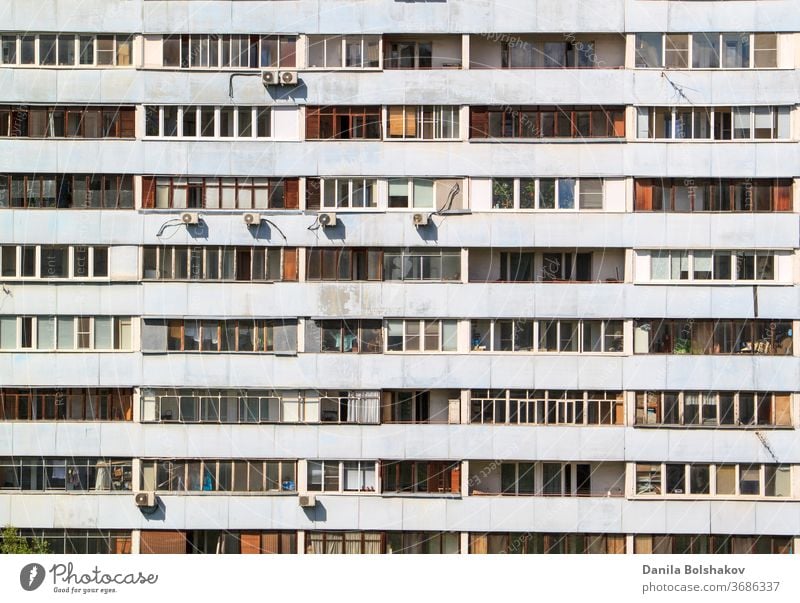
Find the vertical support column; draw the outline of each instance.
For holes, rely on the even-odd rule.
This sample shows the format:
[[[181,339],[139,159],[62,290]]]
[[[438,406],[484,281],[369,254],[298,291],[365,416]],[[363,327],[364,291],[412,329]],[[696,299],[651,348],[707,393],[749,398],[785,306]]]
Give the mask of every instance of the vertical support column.
[[[131,554],[141,554],[141,530],[132,530],[131,535]]]
[[[303,555],[306,553],[305,548],[305,530],[298,530],[296,534],[296,546],[297,554]]]
[[[464,555],[469,553],[469,534],[470,533],[466,532],[459,533],[460,543],[460,554]]]
[[[462,69],[469,69],[470,63],[470,34],[462,34],[461,39],[461,59]]]
[[[625,534],[625,540],[626,546],[625,548],[626,554],[634,554],[635,537],[634,534]]]
[[[460,390],[460,424],[468,424],[470,421],[470,390]]]

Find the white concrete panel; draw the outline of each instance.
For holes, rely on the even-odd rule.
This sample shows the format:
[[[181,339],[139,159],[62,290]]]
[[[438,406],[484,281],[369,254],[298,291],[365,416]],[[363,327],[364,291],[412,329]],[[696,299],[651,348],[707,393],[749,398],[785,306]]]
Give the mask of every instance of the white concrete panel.
[[[703,500],[698,500],[694,501],[670,501],[666,506],[666,513],[667,533],[680,533],[697,534],[708,533],[709,529],[710,510],[714,503]]]
[[[757,534],[756,515],[756,505],[751,502],[739,501],[726,501],[724,502],[716,502],[711,505],[709,526],[710,533],[727,534]],[[769,503],[772,512],[778,511],[780,507],[785,505]]]

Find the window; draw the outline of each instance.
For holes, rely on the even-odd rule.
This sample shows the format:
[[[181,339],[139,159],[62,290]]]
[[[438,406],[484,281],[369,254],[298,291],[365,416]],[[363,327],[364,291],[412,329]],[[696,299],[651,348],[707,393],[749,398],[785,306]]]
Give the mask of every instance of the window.
[[[5,457],[0,459],[0,490],[45,491],[132,491],[132,466],[130,460],[97,458],[63,458]]]
[[[106,67],[131,65],[131,38],[127,35],[96,35],[84,34],[79,36],[62,34],[32,34],[18,35],[6,33],[2,35],[0,62],[7,65],[33,65],[37,64],[49,67],[93,66],[97,65]],[[17,53],[17,44],[19,40],[22,53]],[[115,54],[115,43],[117,50]]]
[[[634,320],[634,353],[701,354],[746,354],[769,355],[792,355],[792,330],[790,322],[761,320],[693,320],[689,321],[673,320]]]
[[[4,317],[0,322],[0,349],[24,349],[72,351],[77,350],[132,350],[131,331],[132,318],[123,317],[104,317],[36,316],[34,317]],[[116,329],[125,333],[126,337],[112,341],[105,336],[109,329]],[[21,335],[18,341],[17,331]],[[95,332],[95,340],[91,337]]]
[[[9,278],[34,278],[51,279],[74,278],[93,278],[108,277],[108,247],[60,246],[19,246],[7,245],[0,247],[0,262],[2,266],[2,276]],[[20,258],[19,264],[16,258]]]
[[[387,352],[419,352],[442,351],[457,351],[457,320],[412,320],[390,319],[386,321],[387,339]]]
[[[382,493],[406,493],[455,494],[460,492],[460,479],[461,471],[459,462],[431,461],[381,461],[381,473]]]
[[[636,396],[636,425],[655,425],[662,424],[700,426],[745,426],[749,425],[768,426],[787,426],[792,424],[788,395],[764,393],[756,395],[752,392],[678,392],[674,393],[638,392]]]
[[[650,251],[650,261],[651,265],[650,276],[651,280],[672,280],[695,281],[726,280],[754,280],[775,281],[775,253],[770,251],[733,252],[727,251],[659,251]],[[733,264],[737,268],[734,274],[731,268]]]
[[[197,34],[186,34],[178,36],[165,36],[162,43],[163,65],[187,69],[228,67],[241,68],[290,68],[296,66],[296,54],[297,36],[276,36]]]
[[[791,497],[791,467],[787,465],[765,465],[765,495],[772,497]]]
[[[790,106],[774,106],[752,107],[747,106],[730,108],[722,107],[637,107],[637,138],[666,139],[740,140],[745,139],[787,139],[790,135]]]
[[[395,250],[388,249],[383,252],[384,262],[383,274],[386,281],[419,281],[423,280],[434,281],[458,281],[461,277],[461,250],[417,250],[413,249]]]
[[[307,331],[318,330],[320,341],[319,352],[362,353],[381,353],[383,349],[383,340],[381,320],[321,320],[319,321],[307,321],[306,325]]]
[[[258,248],[205,246],[201,247],[175,247],[171,246],[151,247],[143,247],[143,278],[165,280],[228,280],[253,282],[258,281],[290,281],[297,280],[297,248],[263,247]]]
[[[694,33],[692,36],[692,68],[716,68],[720,67],[720,45],[719,34],[712,34]]]
[[[376,249],[348,248],[308,248],[306,254],[307,261],[306,280],[311,281],[327,280],[334,281],[365,280],[382,280],[383,258],[383,252]]]
[[[384,41],[384,69],[428,69],[433,67],[433,43],[429,41]]]
[[[340,492],[340,471],[341,461],[319,461],[309,460],[307,463],[307,486],[309,491],[314,492]]]
[[[689,34],[666,34],[664,37],[664,66],[670,69],[688,69],[689,65]]]
[[[388,120],[386,129],[388,138],[436,140],[434,139],[459,139],[459,106],[435,106],[389,106],[387,110]]]
[[[535,463],[500,463],[501,483],[501,492],[505,495],[532,495],[536,493],[535,484]],[[470,490],[470,494],[476,494],[480,493],[480,484],[478,484]]]
[[[299,179],[259,178],[200,178],[143,177],[143,209],[241,209],[245,210],[276,209],[297,209],[299,205]]]
[[[86,389],[72,388],[50,389],[26,389],[4,388],[0,390],[0,419],[6,421],[131,421],[133,417],[132,403],[133,389]]]
[[[269,353],[279,351],[291,352],[295,350],[296,321],[255,319],[223,320],[203,320],[205,321],[173,319],[165,321],[145,320],[146,328],[160,328],[166,325],[167,333],[167,351],[231,352],[265,352]]]
[[[636,494],[650,494],[657,495],[661,494],[661,466],[657,464],[649,464],[637,463],[635,472],[636,486]]]
[[[330,69],[371,69],[379,67],[380,47],[380,36],[333,36],[311,35],[307,39],[307,64],[309,68]]]
[[[306,140],[316,139],[324,140],[329,139],[345,140],[350,139],[381,139],[381,106],[347,106],[313,107],[306,107]]]
[[[577,352],[592,353],[615,353],[623,351],[623,334],[622,321],[613,321],[544,320],[532,321],[522,319],[506,320],[471,320],[471,351]]]
[[[52,107],[32,106],[0,106],[0,136],[7,137],[40,138],[135,138],[135,109],[131,107],[93,107],[89,106],[77,107],[58,106]]]
[[[583,210],[603,209],[603,179],[549,178],[494,178],[492,182],[492,208],[497,209]],[[576,205],[576,194],[579,200]]]
[[[756,33],[754,36],[753,47],[754,45],[754,67],[759,68],[777,68],[777,34],[773,33]]]
[[[266,390],[239,390],[232,392],[225,390],[182,390],[146,390],[142,395],[142,420],[146,422],[256,423],[318,423],[323,422],[361,424],[375,424],[379,422],[380,391],[349,391],[327,390],[322,391]],[[183,409],[192,409],[188,416]]]
[[[351,461],[343,463],[343,491],[370,492],[376,491],[376,478],[375,463],[368,461]]]
[[[748,68],[750,65],[750,34],[726,33],[722,35],[722,44],[721,63],[723,68]]]
[[[171,137],[194,138],[198,137],[247,138],[271,138],[272,123],[271,107],[258,106],[217,107],[213,106],[160,106],[146,105],[145,110],[145,137]]]
[[[665,179],[661,180],[643,179],[635,179],[635,211],[758,211],[762,212],[777,211],[790,211],[792,206],[792,189],[791,182],[786,180],[747,180]]]
[[[376,179],[354,178],[306,178],[307,199],[305,208],[317,210],[324,208],[346,209],[351,208],[356,209],[377,207],[378,195],[378,184]]]
[[[273,492],[296,492],[296,461],[228,460],[142,460],[140,487],[145,491],[194,492]]]
[[[637,33],[635,36],[635,67],[640,68],[658,68],[662,66],[662,34],[658,33]]]
[[[578,107],[563,106],[557,107],[537,106],[527,107],[487,107],[471,106],[470,111],[470,138],[586,138],[590,137],[615,138],[625,136],[624,108],[618,107],[598,107],[594,106]]]

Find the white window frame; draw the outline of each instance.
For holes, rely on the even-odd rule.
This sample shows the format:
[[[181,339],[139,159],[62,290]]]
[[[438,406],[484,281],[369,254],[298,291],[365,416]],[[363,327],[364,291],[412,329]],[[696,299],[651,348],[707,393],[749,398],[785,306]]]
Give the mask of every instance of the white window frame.
[[[333,210],[351,210],[362,211],[368,209],[378,209],[379,203],[381,196],[381,183],[380,179],[372,177],[320,177],[320,211]],[[352,203],[357,184],[362,186],[361,190],[366,194],[366,191],[371,189],[373,192],[372,205],[341,205],[341,200],[339,195],[340,189],[340,184],[346,181],[348,184],[348,197]],[[333,185],[334,195],[333,204],[329,204],[326,192],[326,183],[334,181]],[[372,183],[372,186],[367,186],[367,183]]]
[[[663,283],[693,283],[703,285],[712,285],[716,283],[729,283],[733,282],[746,283],[775,283],[780,282],[778,271],[778,255],[775,250],[765,250],[759,249],[749,250],[719,250],[715,249],[693,250],[669,249],[657,249],[647,251],[650,269],[648,282]],[[755,265],[754,271],[757,276],[758,258],[763,257],[772,257],[773,265],[773,279],[738,279],[737,255],[740,253],[753,253]],[[695,278],[695,254],[699,252],[711,252],[711,279],[701,279]],[[673,254],[680,254],[687,253],[688,279],[673,279],[671,273]],[[658,279],[654,277],[653,263],[657,254],[666,254],[666,259],[668,263],[668,279]],[[716,261],[715,254],[728,254],[728,259],[730,279],[715,278]]]
[[[213,136],[201,136],[202,126],[202,109],[210,107],[207,105],[145,105],[145,109],[156,107],[158,111],[158,135],[146,135],[146,116],[145,122],[142,126],[145,140],[154,140],[158,139],[169,140],[185,139],[198,140],[270,140],[274,138],[275,114],[271,105],[213,106],[214,114],[214,131]],[[221,136],[221,115],[224,108],[233,109],[233,136]],[[166,136],[165,131],[165,108],[175,108],[177,112],[177,124],[175,136]],[[251,116],[251,136],[239,136],[239,111],[249,109]],[[184,124],[184,116],[186,108],[193,108],[196,113],[196,131],[194,135],[187,135],[183,132]],[[259,110],[269,110],[269,123],[270,135],[266,137],[258,137],[258,118]]]

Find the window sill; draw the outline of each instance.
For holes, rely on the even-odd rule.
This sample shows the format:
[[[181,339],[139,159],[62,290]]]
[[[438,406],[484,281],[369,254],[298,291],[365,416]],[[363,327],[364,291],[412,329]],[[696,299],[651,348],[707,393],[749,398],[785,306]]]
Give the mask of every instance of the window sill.
[[[439,498],[452,499],[462,499],[463,497],[461,493],[440,492],[433,493],[425,492],[416,493],[410,492],[384,492],[380,494],[384,498],[416,498],[429,499],[434,498],[441,499]]]
[[[770,280],[761,280],[757,281],[751,280],[723,280],[709,280],[705,281],[699,280],[663,280],[633,281],[637,285],[666,285],[675,286],[675,285],[696,287],[703,286],[722,286],[726,287],[735,286],[793,286],[795,283]]]
[[[43,495],[64,494],[72,496],[82,496],[105,495],[122,496],[126,495],[130,496],[134,490],[67,490],[63,489],[39,490],[2,489],[0,490],[0,495]]]
[[[689,430],[695,429],[700,430],[718,430],[748,432],[754,431],[767,430],[775,431],[782,430],[795,430],[795,425],[754,424],[740,425],[730,425],[728,424],[722,425],[682,424],[648,424],[636,423],[631,426],[635,428],[654,429],[664,429]]]
[[[259,496],[292,497],[298,495],[298,491],[263,491],[259,492],[241,491],[215,491],[193,490],[169,491],[162,491],[156,490],[156,495],[160,497],[169,496],[223,496],[227,497],[236,496],[244,496],[248,497]]]
[[[505,137],[496,137],[489,136],[480,138],[469,138],[468,143],[489,144],[521,143],[528,144],[532,143],[549,144],[555,143],[558,144],[580,143],[584,144],[597,143],[624,143],[632,141],[624,137],[572,137],[568,138],[556,137],[527,138]]]
[[[106,349],[98,350],[100,349],[0,349],[0,353],[13,353],[17,354],[21,353],[48,354],[58,354],[71,353],[84,354],[95,353],[99,354],[116,353],[126,353],[135,352],[139,350],[127,349],[114,349],[110,350]]]
[[[730,139],[707,139],[685,138],[640,138],[636,138],[628,141],[633,142],[642,142],[661,143],[680,144],[689,143],[698,144],[703,143],[707,144],[711,143],[716,144],[757,143],[796,143],[797,141],[791,138],[752,138]],[[741,212],[744,213],[754,213],[752,212]]]
[[[614,66],[610,65],[574,66],[556,65],[558,66],[520,66],[516,67],[488,66],[474,66],[470,65],[470,70],[481,71],[553,71],[557,70],[564,71],[599,71],[622,70],[627,68],[623,65]]]
[[[799,500],[795,497],[787,496],[786,497],[776,496],[746,495],[732,495],[676,494],[635,494],[627,498],[631,500],[639,501],[643,500],[666,501],[717,501],[721,502],[725,501],[767,502],[784,503]]]

